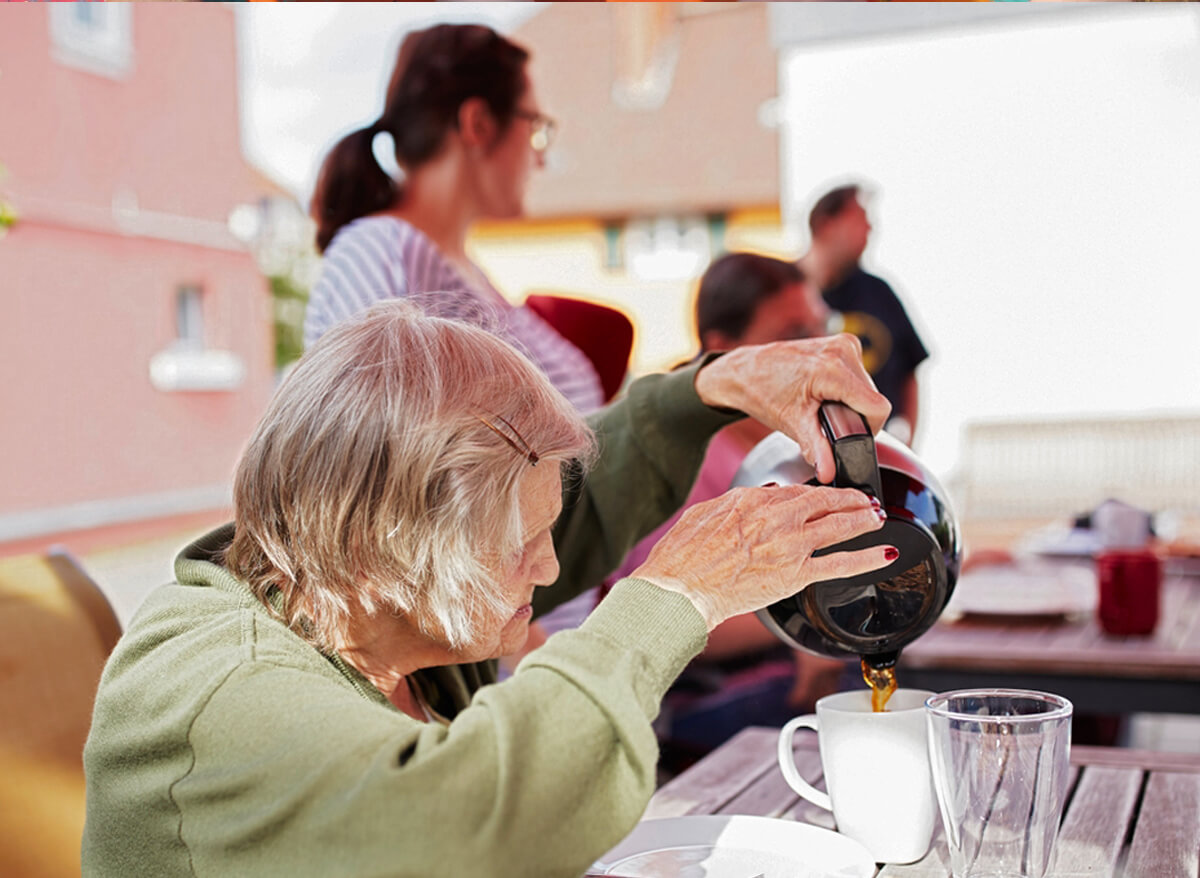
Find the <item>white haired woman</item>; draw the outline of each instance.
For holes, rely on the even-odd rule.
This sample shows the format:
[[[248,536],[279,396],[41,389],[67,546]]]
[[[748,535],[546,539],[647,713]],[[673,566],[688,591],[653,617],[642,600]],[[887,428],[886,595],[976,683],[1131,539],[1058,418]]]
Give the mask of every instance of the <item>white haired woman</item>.
[[[831,481],[833,458],[819,438],[815,411],[820,399],[840,399],[864,412],[877,429],[889,409],[863,372],[856,340],[846,337],[747,347],[674,373],[640,379],[625,399],[594,416],[591,429],[534,366],[493,335],[392,302],[374,308],[324,335],[283,382],[239,463],[235,480],[235,521],[185,548],[176,563],[177,582],[154,592],[132,621],[103,674],[85,757],[89,796],[82,862],[86,875],[248,875],[575,876],[634,826],[654,788],[656,746],[651,724],[664,691],[721,620],[777,600],[813,580],[866,572],[888,562],[884,548],[812,558],[813,550],[879,527],[880,514],[863,493],[823,487],[744,488],[690,509],[631,578],[622,581],[579,629],[561,632],[527,656],[511,678],[495,685],[495,658],[520,647],[533,612],[594,585],[618,564],[626,550],[683,502],[712,432],[745,412],[793,434]]]

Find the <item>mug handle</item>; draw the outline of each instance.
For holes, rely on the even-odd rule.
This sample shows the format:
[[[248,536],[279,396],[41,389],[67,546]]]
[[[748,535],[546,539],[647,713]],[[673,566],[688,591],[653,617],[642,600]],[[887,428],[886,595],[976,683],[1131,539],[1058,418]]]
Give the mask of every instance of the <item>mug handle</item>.
[[[806,728],[818,733],[817,715],[811,714],[793,718],[781,729],[778,741],[778,761],[785,780],[792,789],[803,798],[823,809],[832,811],[832,804],[829,795],[815,788],[801,777],[795,765],[793,753],[793,741],[795,730]]]

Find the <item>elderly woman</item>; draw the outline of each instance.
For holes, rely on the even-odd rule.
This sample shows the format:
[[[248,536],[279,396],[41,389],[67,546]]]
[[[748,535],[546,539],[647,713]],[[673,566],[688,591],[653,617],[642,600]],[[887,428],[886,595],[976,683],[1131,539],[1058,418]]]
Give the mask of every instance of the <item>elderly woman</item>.
[[[813,550],[879,527],[881,517],[864,493],[830,488],[794,486],[739,490],[691,508],[631,578],[621,581],[580,629],[562,632],[528,655],[510,679],[495,684],[495,658],[520,647],[533,614],[601,580],[631,545],[683,502],[711,433],[745,413],[792,433],[830,481],[834,463],[815,425],[820,399],[843,399],[879,426],[889,409],[863,372],[855,339],[844,337],[745,348],[670,374],[643,378],[588,426],[530,361],[491,334],[393,302],[377,306],[326,334],[283,382],[239,463],[235,480],[235,521],[185,548],[175,564],[177,581],[151,595],[132,622],[104,672],[85,758],[89,795],[82,864],[86,875],[237,875],[576,876],[633,827],[654,788],[656,749],[651,723],[666,688],[721,620],[782,598],[814,580],[861,573],[886,564],[885,548],[812,557]]]

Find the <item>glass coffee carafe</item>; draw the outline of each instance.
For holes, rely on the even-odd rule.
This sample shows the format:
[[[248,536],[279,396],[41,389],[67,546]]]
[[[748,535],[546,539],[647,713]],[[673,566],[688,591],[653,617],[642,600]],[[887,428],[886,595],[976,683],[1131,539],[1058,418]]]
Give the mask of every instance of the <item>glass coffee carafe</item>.
[[[834,486],[859,489],[877,498],[888,516],[882,529],[818,551],[816,555],[883,544],[897,547],[900,556],[887,567],[860,576],[816,582],[796,594],[759,611],[758,616],[775,635],[793,647],[835,657],[859,656],[866,672],[893,667],[901,649],[933,625],[948,602],[958,576],[960,561],[959,532],[947,496],[935,477],[906,446],[884,433],[873,437],[862,416],[840,403],[823,403],[820,410],[822,427],[833,449],[837,470]],[[773,482],[781,484],[818,484],[813,466],[803,459],[795,442],[779,432],[764,438],[746,457],[733,480],[732,486],[755,486]]]

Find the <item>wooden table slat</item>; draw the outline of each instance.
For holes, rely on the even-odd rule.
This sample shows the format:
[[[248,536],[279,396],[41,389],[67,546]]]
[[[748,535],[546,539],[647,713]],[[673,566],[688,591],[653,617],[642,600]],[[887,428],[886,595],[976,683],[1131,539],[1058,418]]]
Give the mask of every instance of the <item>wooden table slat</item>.
[[[1092,766],[1083,771],[1060,829],[1049,878],[1072,878],[1076,876],[1093,876],[1099,878],[1116,876],[1125,837],[1136,816],[1136,807],[1144,776],[1140,769]]]
[[[1035,687],[1043,679],[1045,689],[1067,677],[1079,679],[1086,686],[1112,680],[1111,702],[1119,712],[1168,709],[1173,702],[1181,711],[1200,712],[1200,698],[1188,697],[1189,686],[1200,683],[1200,583],[1182,576],[1165,578],[1158,629],[1149,637],[1118,637],[1104,634],[1094,618],[1073,617],[1056,624],[989,618],[943,620],[905,649],[900,658],[900,685],[906,685],[906,669],[919,684],[940,689],[969,684],[973,675],[980,679],[980,685],[1015,685]],[[920,673],[930,679],[917,679]]]
[[[1144,641],[1133,648],[1127,641],[1108,639],[1093,651],[1081,648],[1063,648],[1047,641],[1033,643],[1002,636],[1004,632],[994,631],[965,643],[938,641],[916,648],[915,644],[901,654],[901,674],[904,668],[951,668],[1002,673],[1072,673],[1098,677],[1187,679],[1200,682],[1200,653],[1194,650],[1184,653]]]
[[[836,831],[836,822],[831,811],[827,811],[797,796],[795,802],[790,809],[780,815],[783,818],[811,824],[819,827]]]
[[[1126,766],[1135,765],[1143,770],[1156,771],[1200,772],[1200,753],[1181,753],[1098,746],[1073,745],[1071,749],[1071,761],[1079,765],[1109,765]]]
[[[1126,865],[1125,874],[1131,878],[1135,876],[1195,876],[1200,874],[1200,774],[1161,772],[1151,775],[1147,784],[1139,818]]]
[[[916,863],[904,865],[884,864],[877,874],[877,878],[952,878],[947,849],[944,845],[935,846],[922,860]]]
[[[763,774],[725,805],[719,813],[728,814],[751,814],[778,817],[788,812],[799,812],[803,815],[794,818],[827,828],[833,828],[832,814],[799,797],[789,786],[773,760]],[[815,786],[823,788],[823,771],[819,753],[815,750],[802,746],[795,748],[793,754],[799,774]]]
[[[1048,648],[1069,653],[1077,651],[1094,649],[1096,644],[1102,638],[1103,634],[1094,620],[1088,619],[1081,624],[1077,621],[1073,625],[1071,620],[1057,624],[1047,634],[1045,638]]]
[[[685,773],[664,784],[655,794],[642,819],[716,813],[748,782],[774,767],[773,756],[779,730],[761,727],[751,727],[744,729]],[[769,763],[762,755],[765,751],[773,755]]]
[[[951,874],[948,849],[945,843],[943,826],[939,813],[930,850],[922,859],[915,863],[902,865],[884,864],[877,874],[879,878],[948,878]]]

